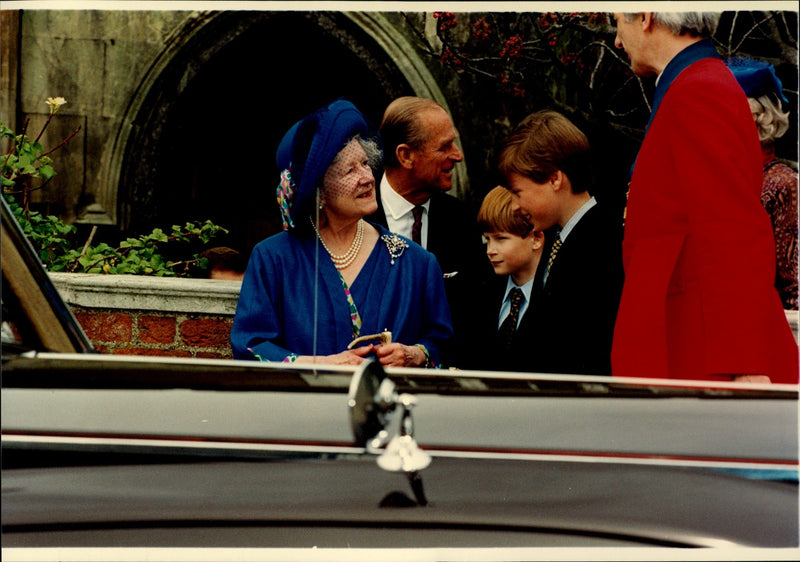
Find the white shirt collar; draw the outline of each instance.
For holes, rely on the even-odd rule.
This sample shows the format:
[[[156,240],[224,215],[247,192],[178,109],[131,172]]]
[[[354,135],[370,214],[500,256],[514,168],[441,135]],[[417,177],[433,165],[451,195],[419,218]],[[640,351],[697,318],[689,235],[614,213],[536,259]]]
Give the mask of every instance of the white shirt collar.
[[[534,280],[532,279],[523,285],[518,287],[514,282],[510,274],[508,277],[506,289],[505,291],[504,302],[508,300],[510,291],[514,288],[518,288],[522,290],[523,294],[525,297],[525,302],[530,302],[533,284]]]
[[[384,174],[381,180],[380,188],[381,200],[386,216],[396,220],[400,219],[412,211],[415,205],[396,192],[389,183],[385,174]],[[429,198],[422,206],[428,211],[431,202]]]
[[[591,197],[569,220],[559,232],[559,237],[562,242],[565,241],[570,232],[584,215],[593,207],[597,204],[596,198]]]

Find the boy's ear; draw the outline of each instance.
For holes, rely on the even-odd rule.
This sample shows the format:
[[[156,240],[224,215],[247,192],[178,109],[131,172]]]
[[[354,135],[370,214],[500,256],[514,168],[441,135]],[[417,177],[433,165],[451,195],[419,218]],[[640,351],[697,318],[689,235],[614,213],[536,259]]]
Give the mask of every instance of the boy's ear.
[[[538,251],[543,249],[545,240],[544,233],[538,230],[533,230],[529,235],[531,240],[531,244],[533,251]]]
[[[554,191],[558,191],[563,187],[565,176],[561,170],[557,170],[550,176],[549,181],[553,187]]]

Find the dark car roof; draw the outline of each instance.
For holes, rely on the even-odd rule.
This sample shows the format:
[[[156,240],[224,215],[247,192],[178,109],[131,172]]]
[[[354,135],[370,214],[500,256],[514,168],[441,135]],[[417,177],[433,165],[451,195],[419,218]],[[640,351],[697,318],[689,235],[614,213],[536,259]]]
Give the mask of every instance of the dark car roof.
[[[321,548],[559,546],[739,546],[798,547],[797,471],[798,467],[797,386],[699,382],[562,375],[381,368],[374,363],[353,367],[103,355],[95,352],[3,204],[3,306],[25,340],[3,347],[2,398],[2,536],[5,555],[7,547],[138,546],[229,546]],[[396,403],[413,404],[413,417],[400,418],[397,407],[386,418],[413,437],[432,462],[423,470],[388,472],[375,463],[389,447],[363,443],[354,423],[353,385],[367,372],[393,384]]]

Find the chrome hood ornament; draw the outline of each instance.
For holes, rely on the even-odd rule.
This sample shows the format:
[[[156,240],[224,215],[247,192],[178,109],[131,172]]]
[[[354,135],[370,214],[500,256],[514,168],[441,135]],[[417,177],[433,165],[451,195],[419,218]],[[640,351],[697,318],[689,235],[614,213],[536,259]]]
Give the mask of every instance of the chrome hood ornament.
[[[387,471],[404,473],[408,475],[411,486],[419,505],[427,505],[419,472],[429,466],[432,460],[429,454],[420,448],[414,438],[414,426],[412,411],[417,402],[416,396],[405,393],[397,394],[395,383],[385,375],[381,366],[377,361],[367,361],[354,374],[349,388],[348,403],[351,424],[357,445],[365,447],[367,453],[379,455],[376,461],[379,467]]]

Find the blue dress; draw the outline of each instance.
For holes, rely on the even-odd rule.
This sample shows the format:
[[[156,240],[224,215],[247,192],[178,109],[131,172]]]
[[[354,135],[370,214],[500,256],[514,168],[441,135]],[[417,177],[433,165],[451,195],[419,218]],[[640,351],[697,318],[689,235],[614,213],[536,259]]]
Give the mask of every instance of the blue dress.
[[[257,356],[270,361],[282,361],[292,353],[299,355],[331,355],[344,351],[354,338],[350,307],[341,278],[325,250],[314,237],[300,237],[289,232],[282,232],[260,242],[253,250],[243,282],[231,333],[234,358],[251,359]],[[365,264],[350,287],[350,292],[362,322],[360,335],[374,334],[387,330],[392,332],[392,341],[408,345],[421,344],[425,346],[433,363],[438,366],[447,361],[454,338],[441,270],[433,254],[405,238],[397,237],[381,226],[374,225],[381,234]],[[400,256],[393,258],[389,248],[392,236],[408,244]],[[319,279],[314,278],[318,267]]]

